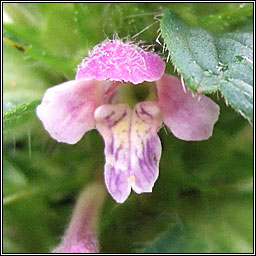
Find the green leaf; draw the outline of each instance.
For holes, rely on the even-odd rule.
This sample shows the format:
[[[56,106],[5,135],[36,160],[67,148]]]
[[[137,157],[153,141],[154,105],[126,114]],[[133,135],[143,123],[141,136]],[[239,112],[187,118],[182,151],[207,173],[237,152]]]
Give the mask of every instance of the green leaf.
[[[25,125],[30,123],[35,117],[35,110],[36,106],[41,102],[39,101],[35,101],[25,104],[23,104],[15,108],[11,108],[10,110],[4,112],[3,115],[3,131],[4,135],[15,129],[19,129]]]
[[[4,74],[3,81],[3,89],[4,111],[17,106],[18,105],[30,102],[34,100],[39,100],[42,96],[46,88],[55,84],[62,81],[58,74],[50,71],[44,66],[30,58],[25,58],[23,52],[14,48],[4,44],[3,47],[3,70]]]
[[[15,14],[20,17],[19,22],[7,23],[4,26],[5,38],[5,43],[22,50],[23,54],[48,65],[56,70],[56,71],[61,72],[68,78],[74,77],[75,73],[75,68],[81,57],[77,55],[78,51],[81,46],[81,42],[78,38],[76,24],[70,17],[74,17],[74,11],[71,4],[61,5],[52,3],[50,4],[45,4],[35,3],[33,4],[8,4],[4,5],[5,10],[12,19],[16,21]],[[28,22],[29,18],[34,22]],[[41,20],[37,18],[41,16]],[[48,38],[46,40],[42,38]],[[21,46],[18,48],[15,46]]]
[[[252,33],[242,32],[225,33],[219,36],[215,36],[201,28],[191,27],[176,14],[171,11],[167,11],[164,15],[161,21],[161,29],[165,44],[166,44],[172,61],[178,72],[179,72],[190,89],[200,93],[211,93],[219,90],[225,98],[226,102],[232,106],[239,113],[250,121],[253,119],[253,57],[253,40]]]
[[[76,63],[76,61],[64,56],[59,56],[46,52],[43,48],[38,45],[34,43],[33,46],[29,47],[16,42],[9,40],[11,39],[3,38],[3,42],[12,47],[13,47],[27,55],[50,66],[55,68],[59,71],[65,73],[69,75],[74,75],[74,70],[71,68],[74,67]]]

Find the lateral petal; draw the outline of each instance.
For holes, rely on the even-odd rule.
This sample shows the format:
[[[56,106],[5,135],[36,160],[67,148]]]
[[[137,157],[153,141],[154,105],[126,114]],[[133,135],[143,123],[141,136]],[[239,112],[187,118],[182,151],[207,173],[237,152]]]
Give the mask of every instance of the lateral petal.
[[[94,116],[94,112],[98,105],[101,99],[100,82],[95,80],[72,80],[47,89],[41,103],[36,110],[37,115],[42,122],[45,128],[53,138],[60,142],[63,142],[73,144],[79,141],[85,132],[94,128],[95,123]]]
[[[164,123],[166,124],[175,136],[181,139],[190,141],[206,140],[212,135],[213,127],[219,116],[219,106],[209,98],[204,95],[199,95],[191,92],[186,86],[182,87],[182,82],[177,78],[173,76],[165,74],[160,80],[156,82],[158,93],[159,103],[163,116]]]

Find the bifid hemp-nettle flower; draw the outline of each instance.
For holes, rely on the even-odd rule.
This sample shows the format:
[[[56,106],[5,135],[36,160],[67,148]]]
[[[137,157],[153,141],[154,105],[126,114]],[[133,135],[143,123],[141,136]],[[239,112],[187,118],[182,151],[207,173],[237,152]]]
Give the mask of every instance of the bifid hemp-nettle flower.
[[[157,54],[145,51],[137,45],[130,42],[124,42],[119,39],[106,40],[94,48],[78,67],[75,80],[69,81],[48,89],[45,94],[41,103],[37,108],[37,115],[50,135],[58,141],[73,144],[79,141],[87,131],[96,128],[105,140],[105,181],[108,191],[118,203],[125,202],[132,188],[136,193],[151,192],[159,173],[159,162],[161,154],[161,143],[157,134],[163,123],[167,126],[176,137],[185,140],[204,140],[209,138],[212,134],[213,127],[218,118],[220,108],[211,99],[203,95],[192,94],[188,89],[184,91],[181,80],[173,76],[164,74],[165,64]],[[133,108],[120,97],[120,89],[130,83],[136,85],[144,82],[152,82],[156,99],[137,103]]]

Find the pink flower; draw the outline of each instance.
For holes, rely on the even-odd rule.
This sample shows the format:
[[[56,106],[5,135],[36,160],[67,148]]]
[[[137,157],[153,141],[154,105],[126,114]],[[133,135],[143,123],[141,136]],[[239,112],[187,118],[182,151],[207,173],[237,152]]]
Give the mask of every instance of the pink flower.
[[[99,244],[96,230],[97,230],[99,214],[104,201],[105,196],[105,192],[101,184],[93,183],[83,191],[79,197],[75,207],[71,221],[59,246],[53,250],[53,253],[99,253]]]
[[[69,81],[51,88],[46,91],[41,104],[37,107],[37,115],[51,136],[58,141],[73,144],[79,141],[86,132],[96,127],[105,140],[105,181],[108,191],[118,203],[125,202],[132,188],[136,193],[151,192],[154,184],[158,176],[159,162],[161,154],[161,143],[157,133],[164,122],[176,137],[185,140],[204,140],[209,138],[212,134],[213,127],[218,118],[219,108],[211,99],[203,95],[192,94],[189,90],[185,93],[180,80],[173,76],[164,74],[165,64],[157,54],[145,51],[138,46],[129,42],[123,42],[118,39],[113,40],[107,40],[96,46],[82,62],[78,67],[75,80]],[[127,83],[138,84],[146,81],[155,83],[157,100],[140,102],[131,109],[129,105],[122,102],[118,96],[119,88]]]

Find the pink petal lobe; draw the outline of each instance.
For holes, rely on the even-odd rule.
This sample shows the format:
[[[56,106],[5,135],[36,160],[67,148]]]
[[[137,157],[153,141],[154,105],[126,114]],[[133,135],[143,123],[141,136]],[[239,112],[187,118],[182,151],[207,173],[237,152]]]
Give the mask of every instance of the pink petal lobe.
[[[79,141],[85,132],[94,128],[95,123],[94,116],[94,111],[97,107],[100,101],[101,96],[100,93],[100,82],[93,80],[73,80],[61,84],[48,89],[45,93],[41,104],[37,107],[36,111],[37,115],[42,122],[45,128],[53,138],[60,142],[63,142],[73,144]]]
[[[151,192],[155,182],[158,177],[159,169],[159,163],[161,155],[161,142],[157,134],[162,124],[162,119],[160,110],[156,102],[143,102],[135,105],[133,116],[131,128],[131,169],[130,174],[132,186],[133,190],[137,193],[147,192]]]
[[[83,61],[78,67],[76,79],[90,79],[94,78],[98,80],[113,80],[117,81],[130,82],[134,84],[142,83],[144,81],[148,81],[150,82],[158,80],[163,74],[165,68],[165,64],[159,56],[152,52],[147,52],[138,46],[129,42],[124,42],[119,39],[113,40],[106,40],[93,48],[92,52]]]
[[[127,181],[130,176],[129,170],[130,154],[130,148],[129,135],[130,131],[131,111],[128,105],[124,104],[110,105],[112,104],[105,104],[107,105],[102,105],[96,109],[95,113],[96,127],[104,139],[105,145],[105,183],[109,192],[114,199],[119,203],[123,203],[129,195],[131,190],[131,184]]]
[[[219,116],[219,106],[206,96],[193,93],[184,85],[183,89],[180,79],[170,75],[164,75],[160,80],[156,82],[157,86],[159,103],[163,116],[164,122],[176,137],[185,140],[193,140],[195,141],[208,139],[212,135],[213,127]]]

